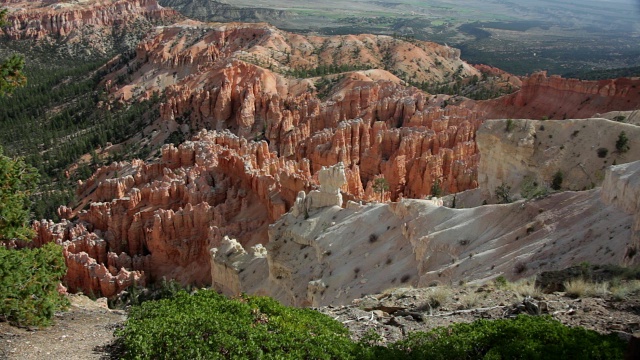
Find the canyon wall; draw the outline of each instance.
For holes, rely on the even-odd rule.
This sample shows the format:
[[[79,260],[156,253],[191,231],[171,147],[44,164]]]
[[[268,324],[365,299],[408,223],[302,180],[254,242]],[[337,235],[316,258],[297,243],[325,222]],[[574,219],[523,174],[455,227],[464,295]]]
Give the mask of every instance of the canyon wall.
[[[30,1],[9,2],[2,5],[9,10],[7,18],[8,26],[2,28],[2,32],[12,40],[25,39],[64,38],[76,31],[92,28],[98,31],[104,31],[114,26],[122,26],[140,19],[144,19],[156,23],[169,23],[181,18],[175,10],[161,7],[155,0],[136,0],[132,1],[114,0],[106,1],[93,1],[78,3]]]
[[[139,45],[128,69],[135,69],[128,84],[118,84],[114,79],[123,74],[124,69],[108,76],[105,85],[114,100],[127,101],[132,98],[149,97],[156,91],[165,90],[166,100],[160,106],[160,118],[147,128],[138,144],[159,144],[175,131],[188,135],[202,128],[228,130],[246,139],[266,140],[270,150],[286,160],[308,161],[313,175],[321,168],[342,161],[348,169],[350,195],[362,199],[373,199],[372,182],[377,177],[385,177],[391,185],[387,198],[420,197],[429,195],[436,179],[448,193],[476,187],[474,170],[478,160],[473,136],[480,124],[481,115],[460,107],[442,108],[441,100],[405,85],[390,72],[374,68],[387,66],[394,72],[404,71],[415,65],[416,59],[441,64],[421,73],[422,79],[436,82],[444,78],[446,69],[460,68],[464,76],[476,75],[477,71],[460,60],[458,53],[447,47],[422,42],[410,43],[384,36],[305,37],[284,32],[264,24],[238,24],[210,25],[187,21],[178,26],[159,29]],[[365,65],[373,69],[353,71],[329,70],[337,73],[306,79],[290,77],[286,73],[327,67],[336,62],[345,66]],[[407,55],[389,60],[387,55],[405,51]],[[347,49],[361,49],[356,58]]]
[[[631,240],[626,253],[627,265],[637,264],[636,254],[640,248],[640,161],[627,164],[612,166],[609,170],[603,184],[602,193],[602,199],[605,203],[614,205],[628,213],[633,215],[635,219],[631,232]]]
[[[518,205],[475,208],[459,213],[430,202],[402,200],[406,198],[425,198],[435,191],[454,193],[479,186],[490,191],[503,181],[518,182],[526,170],[542,185],[556,169],[567,169],[565,188],[578,190],[600,184],[606,164],[631,161],[640,147],[633,140],[628,154],[613,154],[618,129],[591,120],[541,123],[513,119],[516,129],[505,135],[500,122],[483,124],[484,120],[520,108],[532,113],[547,100],[542,89],[551,87],[573,104],[597,93],[599,97],[587,110],[608,111],[610,107],[637,101],[633,81],[615,81],[607,88],[566,80],[548,80],[539,74],[522,82],[526,90],[491,101],[467,101],[444,95],[433,96],[408,85],[396,75],[411,74],[416,82],[447,82],[481,73],[459,59],[459,51],[436,44],[371,35],[319,37],[286,33],[266,24],[206,24],[189,20],[155,29],[136,47],[135,56],[101,82],[109,97],[103,106],[117,106],[162,94],[157,114],[140,133],[132,134],[129,145],[157,148],[174,137],[190,139],[178,146],[164,145],[159,158],[110,164],[79,185],[74,208],[62,207],[59,213],[68,219],[58,224],[47,221],[35,222],[39,244],[51,241],[64,245],[69,271],[65,280],[71,291],[85,290],[111,297],[128,286],[167,278],[198,285],[213,285],[226,292],[244,291],[271,295],[297,305],[344,303],[357,296],[397,284],[423,285],[462,278],[480,280],[501,272],[514,277],[534,272],[534,268],[520,270],[520,261],[546,269],[577,261],[588,261],[588,253],[568,253],[569,243],[532,254],[530,249],[547,246],[554,226],[568,227],[571,211],[601,205],[597,191],[554,195],[520,212]],[[323,168],[342,163],[341,184],[322,189]],[[499,225],[470,248],[467,243],[488,224]],[[547,221],[552,220],[520,247],[512,244]],[[381,194],[374,192],[374,180],[385,178],[390,188]],[[390,205],[360,205],[356,202],[380,200],[400,201]],[[565,103],[548,102],[545,109],[565,110]],[[599,211],[584,218],[601,227]],[[493,71],[510,84],[518,82],[506,74]],[[607,147],[609,153],[592,161],[601,147]],[[332,201],[340,196],[348,205],[343,209]],[[624,228],[615,233],[616,240],[629,235]],[[564,210],[552,211],[554,201],[565,205]],[[547,162],[541,171],[532,168],[537,161]],[[486,152],[487,162],[482,166],[479,150]],[[493,267],[479,271],[477,267],[490,262]],[[614,257],[628,245],[613,248]],[[544,264],[543,256],[560,256]],[[595,237],[586,248],[595,252]],[[628,222],[629,215],[620,215],[620,222]],[[492,245],[502,249],[492,256]],[[504,224],[501,217],[514,218]]]
[[[623,78],[606,80],[592,81],[573,79],[565,79],[558,76],[547,76],[545,72],[540,72],[523,79],[520,91],[495,99],[479,102],[469,102],[465,105],[486,113],[487,119],[514,118],[541,119],[576,119],[592,117],[597,113],[616,111],[636,110],[640,108],[640,78]]]
[[[505,185],[511,187],[512,195],[517,196],[527,192],[531,195],[550,191],[554,176],[559,172],[563,175],[559,189],[576,191],[588,189],[602,185],[608,167],[613,164],[621,164],[640,160],[640,127],[633,125],[604,119],[592,118],[592,119],[547,121],[518,119],[508,120],[491,120],[484,122],[477,133],[477,145],[482,155],[478,167],[478,185],[487,200],[495,202],[495,191],[498,186]],[[623,131],[628,138],[629,151],[621,152],[616,149],[616,142]]]

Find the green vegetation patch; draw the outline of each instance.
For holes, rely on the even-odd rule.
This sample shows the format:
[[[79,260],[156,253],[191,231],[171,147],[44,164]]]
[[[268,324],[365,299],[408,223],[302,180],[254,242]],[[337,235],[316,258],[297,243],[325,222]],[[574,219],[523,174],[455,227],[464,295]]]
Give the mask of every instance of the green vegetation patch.
[[[582,328],[573,328],[565,326],[549,317],[542,317],[521,315],[514,319],[487,320],[481,319],[469,324],[461,323],[435,329],[429,332],[418,332],[409,334],[407,338],[390,346],[390,356],[380,358],[396,358],[445,360],[464,359],[623,359],[625,344],[615,335],[604,335]]]
[[[602,335],[586,329],[567,327],[549,317],[520,316],[514,319],[478,320],[469,324],[458,324],[410,334],[405,339],[386,346],[379,346],[380,336],[370,331],[359,343],[351,341],[343,325],[327,316],[311,310],[286,307],[271,298],[243,296],[237,299],[228,299],[212,291],[202,290],[192,295],[180,291],[174,298],[147,302],[133,308],[125,327],[117,333],[126,350],[125,358],[130,359],[384,359],[562,359],[570,358],[591,359],[622,359],[626,344],[615,335]]]
[[[49,325],[55,312],[67,306],[69,301],[57,292],[57,286],[66,271],[65,263],[61,247],[52,242],[40,248],[16,250],[4,248],[0,243],[0,310],[0,318],[4,318],[14,324],[25,326],[42,326]]]
[[[269,298],[244,296],[235,300],[228,299],[212,291],[203,290],[191,295],[181,292],[171,299],[166,299],[155,302],[146,302],[132,309],[125,328],[119,332],[127,351],[124,358],[131,359],[333,359],[351,359],[356,345],[349,339],[347,330],[338,322],[313,310],[286,307]]]
[[[61,60],[59,65],[49,67],[41,66],[34,60],[24,69],[29,82],[26,86],[15,90],[11,97],[0,97],[0,143],[9,156],[24,156],[24,161],[37,169],[40,175],[40,182],[37,193],[33,195],[31,210],[36,218],[59,220],[56,211],[59,205],[71,203],[73,197],[76,180],[88,178],[102,163],[94,163],[82,166],[72,179],[68,179],[65,174],[66,169],[83,155],[91,152],[100,146],[104,147],[108,142],[119,143],[141,130],[152,119],[158,116],[157,104],[160,100],[159,96],[115,109],[109,109],[98,105],[107,101],[107,94],[98,87],[104,75],[112,70],[125,65],[134,53],[128,53],[119,63],[113,64],[113,69],[104,68],[105,58],[89,62],[76,59]],[[131,151],[125,158],[130,158],[140,155]],[[124,158],[105,159],[106,164]]]

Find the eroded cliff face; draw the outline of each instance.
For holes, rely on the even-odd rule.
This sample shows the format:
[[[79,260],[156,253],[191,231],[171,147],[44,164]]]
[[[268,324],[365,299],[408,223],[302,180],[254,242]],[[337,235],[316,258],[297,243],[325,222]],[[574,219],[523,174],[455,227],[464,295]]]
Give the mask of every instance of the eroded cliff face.
[[[140,143],[153,145],[162,142],[175,131],[187,136],[201,128],[229,130],[243,138],[266,140],[270,149],[282,158],[300,163],[308,160],[312,175],[321,168],[342,161],[348,169],[348,193],[358,199],[373,199],[372,182],[376,176],[384,176],[391,185],[387,198],[421,197],[429,194],[436,178],[447,192],[453,192],[475,187],[475,169],[478,159],[473,136],[481,121],[478,114],[459,107],[442,108],[442,100],[408,86],[389,72],[375,68],[386,67],[393,71],[418,71],[415,59],[441,64],[421,71],[418,80],[439,81],[445,79],[445,69],[459,68],[463,76],[476,75],[478,71],[460,60],[458,52],[435,44],[419,42],[410,43],[384,36],[305,37],[284,32],[264,24],[239,24],[209,25],[190,21],[159,29],[137,47],[136,56],[127,68],[134,69],[129,84],[118,84],[114,81],[125,69],[110,75],[104,83],[113,98],[125,101],[132,98],[149,97],[154,91],[166,90],[166,100],[160,106],[160,118],[146,129]],[[302,79],[285,75],[292,72],[315,71],[319,68],[336,74]],[[369,67],[373,70],[345,71],[335,68],[334,63],[344,66],[343,70],[356,66]]]
[[[512,120],[494,120],[486,121],[477,132],[477,145],[482,155],[478,167],[478,182],[480,190],[489,202],[497,201],[495,194],[497,186],[509,185],[513,196],[534,196],[536,192],[541,193],[549,191],[557,172],[563,174],[560,189],[578,191],[602,185],[608,167],[613,164],[620,164],[640,160],[640,127],[610,120],[593,118],[578,120],[549,120],[545,121],[516,119]],[[623,131],[629,139],[629,150],[623,153],[616,150],[616,142]]]
[[[265,142],[249,142],[227,132],[203,131],[196,136],[193,142],[187,142],[176,148],[171,145],[164,147],[161,161],[148,164],[141,161],[117,163],[101,168],[88,180],[79,184],[77,196],[84,200],[77,210],[61,207],[60,215],[78,218],[74,222],[64,221],[58,225],[47,221],[36,222],[34,226],[38,234],[38,244],[54,241],[64,246],[69,270],[65,280],[71,291],[92,291],[107,296],[112,296],[137,281],[142,283],[146,280],[156,281],[164,277],[186,283],[211,285],[209,254],[209,248],[219,245],[224,236],[231,236],[246,247],[267,242],[267,226],[285,213],[292,204],[298,191],[309,188],[310,171],[307,163],[299,164],[279,158],[269,151]]]
[[[0,34],[5,35],[12,40],[24,40],[29,39],[52,42],[59,41],[58,51],[64,50],[76,56],[89,55],[96,51],[105,54],[112,53],[115,48],[123,49],[127,47],[127,42],[136,42],[155,25],[170,24],[182,18],[175,10],[161,7],[155,0],[103,0],[97,1],[91,0],[79,2],[35,1],[5,1],[0,3],[8,12],[7,21],[8,25],[0,29]]]
[[[608,171],[602,187],[602,199],[605,203],[614,205],[617,207],[634,216],[634,223],[631,232],[631,240],[626,253],[627,264],[638,264],[636,254],[640,248],[640,161],[627,164],[612,166]]]
[[[470,77],[480,72],[459,59],[458,50],[423,42],[410,43],[384,36],[307,37],[283,32],[265,24],[207,24],[185,21],[156,29],[136,48],[135,57],[101,83],[110,97],[105,106],[153,97],[157,91],[163,94],[157,118],[128,142],[140,146],[158,146],[177,133],[191,141],[162,148],[161,159],[111,164],[78,186],[79,206],[59,210],[69,221],[59,224],[36,222],[39,243],[55,241],[64,245],[70,270],[67,279],[72,291],[83,289],[110,296],[134,283],[172,277],[184,283],[211,284],[227,292],[245,291],[271,295],[297,305],[345,302],[363,292],[375,292],[402,282],[421,286],[439,280],[489,277],[495,271],[477,271],[480,262],[470,261],[478,254],[449,244],[483,231],[482,224],[495,223],[520,210],[516,205],[467,211],[460,221],[456,212],[422,202],[404,201],[388,206],[351,204],[342,210],[332,199],[364,201],[427,197],[436,179],[446,194],[476,188],[480,177],[484,188],[492,189],[503,180],[523,181],[512,173],[541,159],[549,162],[544,171],[532,172],[545,182],[560,163],[585,150],[544,140],[541,127],[517,120],[518,129],[510,136],[478,132],[487,138],[487,158],[495,162],[480,170],[492,178],[478,176],[479,153],[475,135],[485,119],[515,108],[537,111],[537,101],[520,100],[518,105],[503,106],[510,97],[484,102],[462,102],[449,96],[433,96],[406,85],[394,74],[411,73],[417,82],[453,81],[451,74]],[[530,221],[545,221],[535,208],[488,236],[478,249],[504,273],[514,272],[515,260],[542,260],[528,253],[532,246],[546,246],[546,238],[535,238],[522,249],[514,245],[512,234],[528,231]],[[610,146],[609,155],[597,161],[625,160],[612,154],[617,129],[586,138],[575,136],[572,121],[553,130],[557,141],[594,142],[588,159],[602,146]],[[624,100],[637,101],[639,95],[619,90],[635,84],[621,82],[616,91],[601,91],[592,107],[601,113]],[[342,162],[343,182],[323,194],[321,169]],[[586,205],[598,195],[555,195],[555,201]],[[566,188],[591,186],[586,177],[578,173],[567,176]],[[575,102],[575,88],[556,84],[553,90]],[[374,192],[373,182],[383,176],[390,186],[382,196]],[[505,85],[517,85],[519,80],[494,69]],[[529,91],[512,97],[543,99],[543,91]],[[327,231],[340,222],[359,224],[358,230],[343,228]],[[441,223],[467,229],[472,232],[445,232]],[[530,88],[553,85],[530,79],[524,81]],[[562,217],[540,234],[547,236],[553,226],[567,226]],[[492,256],[492,244],[513,252]],[[603,177],[602,163],[592,165],[594,176]],[[587,256],[582,253],[558,261],[559,265]],[[421,222],[429,224],[442,238],[420,227]],[[564,110],[564,103],[549,103],[553,109]],[[350,260],[359,247],[364,257]],[[331,205],[326,212],[311,204]],[[579,96],[595,91],[586,85]],[[393,262],[398,267],[378,273]],[[567,206],[566,216],[577,209]],[[340,247],[340,257],[330,257]],[[544,207],[551,212],[551,200]]]
[[[98,29],[111,27],[117,24],[125,24],[142,18],[153,21],[164,22],[180,19],[175,10],[162,8],[155,0],[139,0],[131,1],[110,0],[106,1],[93,1],[78,3],[50,2],[10,2],[2,5],[10,10],[7,19],[8,25],[1,30],[12,40],[33,38],[38,39],[49,37],[65,37],[78,30],[89,27]]]
[[[269,228],[269,244],[265,248],[245,250],[231,238],[212,252],[212,274],[216,288],[232,296],[241,292],[272,296],[287,304],[299,306],[313,306],[347,304],[354,298],[399,286],[425,286],[463,281],[484,281],[499,275],[515,280],[548,270],[558,270],[583,261],[593,264],[636,264],[639,260],[632,249],[637,249],[637,206],[637,181],[634,181],[640,162],[614,167],[606,172],[605,187],[581,192],[562,192],[540,199],[501,205],[489,205],[468,209],[453,209],[441,206],[437,201],[404,199],[397,203],[361,205],[351,202],[344,208],[328,203],[321,207],[305,207],[307,196],[300,194],[293,211],[283,216]],[[612,196],[624,196],[624,201],[611,200]]]
[[[575,119],[592,117],[597,113],[616,111],[637,110],[640,106],[640,78],[629,78],[593,81],[587,81],[575,79],[566,79],[555,75],[548,77],[544,71],[523,79],[520,90],[512,94],[495,99],[481,102],[469,102],[465,105],[486,113],[487,119],[516,118],[541,119],[544,117],[550,119]]]

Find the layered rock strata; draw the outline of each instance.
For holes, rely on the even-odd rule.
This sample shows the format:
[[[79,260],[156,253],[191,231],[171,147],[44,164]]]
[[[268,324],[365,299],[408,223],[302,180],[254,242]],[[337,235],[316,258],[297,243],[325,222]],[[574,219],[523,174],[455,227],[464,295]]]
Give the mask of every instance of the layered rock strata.
[[[35,1],[11,1],[2,3],[2,7],[10,10],[7,18],[8,26],[3,27],[1,31],[12,40],[26,39],[65,38],[75,32],[92,28],[98,31],[111,31],[110,28],[116,25],[125,26],[141,19],[157,23],[169,23],[177,20],[181,17],[175,10],[161,7],[155,0],[136,0],[132,1],[114,0],[107,1],[63,2]]]
[[[551,119],[574,119],[591,117],[598,113],[617,111],[636,110],[640,108],[640,78],[624,78],[594,81],[587,81],[575,79],[567,79],[556,76],[547,76],[546,72],[539,72],[525,78],[519,91],[496,99],[480,102],[472,102],[465,104],[486,113],[487,118],[492,119],[506,118]]]

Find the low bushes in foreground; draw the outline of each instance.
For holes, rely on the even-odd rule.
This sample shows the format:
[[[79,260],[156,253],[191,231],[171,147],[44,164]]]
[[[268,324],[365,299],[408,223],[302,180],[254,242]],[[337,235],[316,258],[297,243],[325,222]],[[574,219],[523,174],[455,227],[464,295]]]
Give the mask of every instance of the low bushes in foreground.
[[[182,291],[173,298],[147,302],[133,308],[124,328],[115,333],[124,346],[126,359],[441,359],[623,359],[625,343],[614,335],[602,335],[586,329],[567,327],[549,317],[522,315],[514,319],[478,320],[469,324],[461,323],[434,329],[428,332],[415,332],[398,342],[384,346],[377,345],[377,334],[369,334],[360,342],[352,341],[343,325],[327,316],[312,310],[287,307],[270,298],[245,296],[235,299],[228,299],[212,291],[202,290],[190,295]]]
[[[614,335],[602,335],[586,329],[568,327],[549,317],[521,315],[514,319],[491,320],[481,319],[471,323],[460,323],[447,327],[440,327],[428,332],[415,332],[378,353],[377,359],[432,359],[436,360],[467,359],[622,359],[624,355],[625,343]]]
[[[246,296],[231,300],[212,291],[202,290],[192,295],[180,291],[174,298],[147,302],[132,308],[125,327],[117,333],[124,343],[127,359],[323,359],[353,359],[356,346],[349,338],[348,331],[338,322],[313,310],[286,307],[271,298]]]

